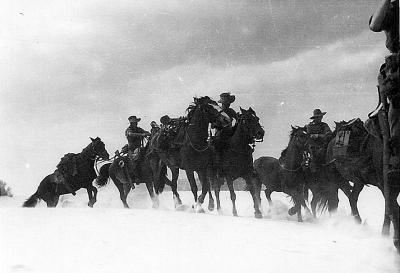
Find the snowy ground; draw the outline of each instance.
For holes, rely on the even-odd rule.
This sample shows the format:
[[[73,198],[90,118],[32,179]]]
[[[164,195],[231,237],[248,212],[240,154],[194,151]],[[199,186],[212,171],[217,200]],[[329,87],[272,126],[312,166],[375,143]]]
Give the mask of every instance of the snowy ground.
[[[111,183],[105,188],[99,190],[98,199],[94,209],[86,208],[87,196],[85,190],[78,191],[77,196],[67,195],[62,198],[58,208],[46,209],[43,202],[35,209],[20,209],[21,204],[28,196],[0,197],[0,272],[80,272],[84,273],[97,272],[294,272],[400,272],[400,259],[396,253],[390,238],[381,238],[380,232],[383,215],[383,198],[375,188],[366,188],[360,196],[359,207],[365,224],[359,226],[353,222],[346,199],[341,195],[340,209],[335,216],[322,215],[317,222],[307,215],[305,223],[296,223],[296,217],[288,217],[289,199],[284,195],[276,193],[271,195],[276,205],[269,211],[266,199],[262,196],[264,219],[254,219],[251,199],[249,192],[237,192],[238,217],[231,217],[231,203],[227,192],[222,193],[223,212],[193,213],[191,209],[192,197],[190,192],[181,192],[186,211],[174,211],[171,192],[164,192],[160,199],[161,205],[158,210],[152,209],[150,201],[143,187],[139,187],[129,195],[129,203],[133,209],[123,209],[115,186]]]

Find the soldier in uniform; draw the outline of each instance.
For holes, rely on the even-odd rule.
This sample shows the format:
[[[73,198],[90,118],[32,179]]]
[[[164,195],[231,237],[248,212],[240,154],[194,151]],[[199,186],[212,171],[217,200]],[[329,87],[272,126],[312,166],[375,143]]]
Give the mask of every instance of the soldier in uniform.
[[[135,116],[130,116],[128,119],[131,125],[125,130],[125,135],[128,141],[128,153],[130,164],[130,176],[139,179],[138,170],[136,170],[137,161],[139,157],[142,145],[142,140],[146,137],[151,135],[150,132],[146,131],[138,126],[138,122],[142,119]]]
[[[381,67],[378,77],[379,90],[385,94],[388,99],[389,103],[388,120],[389,124],[390,138],[391,154],[390,163],[391,167],[388,174],[389,180],[400,180],[400,108],[399,63],[399,0],[382,0],[377,9],[371,17],[369,25],[370,29],[375,32],[379,32],[384,31],[386,35],[386,46],[391,54],[385,58],[385,62]]]
[[[328,125],[324,122],[321,121],[326,112],[323,112],[319,109],[315,109],[312,117],[309,118],[313,120],[306,126],[308,135],[309,135],[310,139],[308,142],[309,151],[312,156],[311,165],[311,171],[316,171],[316,167],[318,166],[318,163],[324,162],[325,158],[326,150],[326,146],[328,142],[329,137],[332,132]]]
[[[237,112],[230,107],[235,100],[235,96],[230,94],[229,92],[225,92],[220,94],[220,100],[217,102],[220,103],[222,108],[221,112],[226,114],[230,119],[230,124],[227,126],[223,126],[219,124],[214,124],[213,126],[216,130],[215,135],[213,139],[213,143],[216,150],[216,165],[220,165],[222,157],[222,151],[228,147],[228,139],[232,136],[233,132],[233,121],[234,119],[236,124],[238,117]]]

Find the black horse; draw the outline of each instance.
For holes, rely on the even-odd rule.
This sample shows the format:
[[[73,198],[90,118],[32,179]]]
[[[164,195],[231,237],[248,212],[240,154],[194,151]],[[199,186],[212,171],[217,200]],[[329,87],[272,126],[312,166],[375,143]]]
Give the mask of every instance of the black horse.
[[[222,150],[220,162],[216,164],[210,165],[209,176],[215,192],[217,205],[217,209],[220,210],[221,208],[219,195],[221,186],[224,182],[225,179],[228,186],[233,207],[232,211],[233,215],[237,216],[237,211],[235,202],[236,198],[233,185],[233,181],[239,178],[243,178],[244,179],[253,199],[256,218],[261,218],[262,214],[260,210],[260,195],[261,185],[254,174],[253,161],[252,152],[253,154],[253,148],[249,146],[257,141],[255,140],[262,141],[265,132],[259,123],[259,119],[256,115],[255,111],[251,108],[247,110],[240,108],[241,112],[238,118],[237,124],[233,134],[229,140],[228,148]]]
[[[266,186],[265,194],[270,206],[272,206],[271,193],[275,191],[278,192],[283,192],[291,196],[295,206],[289,210],[289,214],[293,214],[297,212],[298,221],[302,222],[301,206],[303,206],[308,212],[309,210],[305,202],[308,196],[306,184],[303,170],[305,143],[306,145],[307,135],[304,127],[292,127],[288,147],[283,150],[279,159],[272,157],[260,157],[254,161],[254,168],[259,180]]]
[[[319,147],[310,147],[309,145],[315,141],[308,136],[306,147],[306,162],[304,169],[305,176],[307,187],[312,192],[313,196],[310,204],[311,206],[312,212],[315,218],[317,217],[317,206],[321,211],[328,209],[329,213],[333,213],[337,210],[339,201],[338,195],[338,191],[340,188],[349,199],[350,197],[352,188],[348,180],[344,178],[340,174],[335,167],[335,160],[329,157],[327,151],[328,143],[335,139],[336,136],[341,127],[346,122],[342,121],[343,122],[335,122],[336,126],[334,132],[327,136],[326,144]]]
[[[91,184],[96,177],[96,173],[94,169],[95,161],[99,158],[106,160],[109,160],[109,155],[106,150],[104,144],[98,136],[96,139],[91,138],[91,143],[80,153],[76,155],[76,168],[77,174],[72,178],[68,178],[65,183],[68,183],[71,189],[75,191],[82,188],[86,188],[89,200],[88,206],[93,207],[93,205],[96,201],[97,195],[97,189]],[[23,207],[35,207],[40,198],[47,203],[47,207],[56,207],[58,203],[60,195],[71,193],[71,190],[66,187],[63,183],[57,183],[57,178],[55,173],[46,176],[41,182],[36,192],[28,199],[24,202]]]
[[[160,132],[159,141],[161,147],[156,147],[153,150],[161,160],[161,164],[151,164],[156,168],[160,168],[165,164],[170,168],[172,175],[172,180],[170,184],[173,192],[176,206],[180,205],[181,203],[177,189],[177,181],[179,174],[179,169],[185,170],[198,211],[204,211],[201,207],[207,193],[210,192],[210,186],[207,177],[207,169],[212,160],[213,151],[208,142],[208,128],[210,123],[218,122],[225,126],[228,124],[228,117],[224,115],[216,102],[207,96],[194,99],[194,103],[187,108],[187,118],[189,122],[184,124],[179,128],[180,132],[179,134],[183,136],[178,148],[169,148],[168,142],[172,140],[165,139],[165,135]],[[193,172],[197,172],[202,188],[202,194],[199,196],[197,195],[198,189]],[[159,172],[155,168],[154,172]],[[210,194],[210,201],[212,199]]]
[[[112,163],[108,163],[102,166],[99,171],[99,175],[96,180],[96,184],[101,187],[106,185],[110,177],[118,189],[120,194],[120,198],[125,208],[129,208],[126,199],[133,185],[128,176],[130,165],[128,161],[128,156],[119,155]],[[159,206],[158,194],[162,192],[165,184],[171,184],[166,176],[167,171],[164,165],[158,173],[153,172],[153,163],[148,155],[149,147],[149,141],[147,144],[140,152],[136,170],[140,172],[139,177],[140,178],[139,183],[145,183],[150,196],[153,203],[153,207],[156,208]]]
[[[364,124],[360,119],[353,119],[342,126],[341,130],[346,130],[351,132],[349,149],[351,149],[350,156],[340,157],[334,155],[333,151],[335,143],[333,139],[329,144],[327,151],[327,160],[334,161],[334,168],[340,173],[344,179],[354,182],[354,187],[349,198],[352,214],[359,223],[361,220],[357,205],[358,197],[360,193],[365,185],[373,185],[379,188],[382,192],[384,196],[383,169],[382,153],[383,147],[382,139],[371,134],[365,129]],[[396,188],[389,197],[389,202],[393,217],[393,224],[395,232],[394,239],[398,249],[399,247],[398,243],[399,237],[399,206],[396,200],[400,189]],[[384,221],[382,231],[382,235],[388,235],[390,228],[390,221],[389,213],[385,208]]]

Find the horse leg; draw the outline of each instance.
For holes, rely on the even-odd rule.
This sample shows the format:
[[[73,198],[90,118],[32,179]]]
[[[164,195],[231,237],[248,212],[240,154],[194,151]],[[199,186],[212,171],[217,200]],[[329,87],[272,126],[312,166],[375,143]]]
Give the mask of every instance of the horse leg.
[[[227,178],[227,184],[230,192],[230,196],[232,203],[232,212],[233,216],[238,216],[236,206],[236,202],[235,204],[236,199],[236,195],[234,191],[233,182],[234,181],[230,178]]]
[[[89,207],[93,207],[94,204],[97,200],[97,188],[92,185],[90,185],[87,189],[86,187],[87,191],[89,200],[88,205]]]
[[[254,209],[255,211],[254,213],[256,218],[262,218],[262,214],[260,210],[261,200],[260,196],[261,188],[261,183],[254,177],[249,176],[247,177],[243,177],[245,180],[247,185],[249,186],[250,192],[251,193],[254,205]]]
[[[210,186],[208,191],[209,197],[209,203],[208,207],[209,211],[213,211],[215,207],[215,204],[212,194],[211,190],[212,192],[211,186]]]
[[[318,199],[317,194],[318,193],[313,193],[313,197],[311,201],[311,206],[312,214],[314,218],[317,218],[317,214],[316,209],[319,197]]]
[[[273,191],[269,189],[266,189],[264,190],[266,198],[268,201],[268,202],[270,209],[273,205],[271,197],[271,195]]]
[[[299,201],[298,199],[295,204],[295,208],[297,212],[298,222],[303,222],[303,220],[301,210],[301,201],[299,197]]]
[[[129,208],[129,207],[126,200],[131,187],[130,187],[128,183],[128,186],[127,193],[125,193],[124,184],[120,182],[116,177],[112,178],[112,179],[118,190],[120,194],[120,198],[125,208]]]
[[[221,184],[219,183],[217,184],[215,184],[214,187],[215,196],[216,196],[217,209],[220,213],[221,209],[220,198],[220,192]]]
[[[186,171],[186,175],[190,185],[191,189],[192,192],[194,197],[195,203],[197,203],[198,196],[197,195],[198,188],[197,187],[193,171]]]
[[[201,170],[203,171],[197,171],[198,176],[202,186],[202,192],[198,199],[198,203],[201,204],[203,204],[206,196],[209,191],[210,191],[210,187],[209,182],[207,178],[206,170]]]
[[[172,174],[172,180],[170,184],[171,190],[172,190],[174,202],[175,208],[182,205],[182,202],[180,198],[179,194],[177,190],[177,182],[179,175],[179,168],[175,167],[171,167],[170,169]]]
[[[350,202],[351,212],[355,219],[357,223],[361,223],[362,221],[362,220],[359,213],[357,205],[358,199],[360,193],[364,187],[364,184],[360,182],[354,182],[354,186],[352,191],[350,195],[349,202]]]
[[[329,189],[328,195],[329,193],[328,200],[328,210],[330,214],[335,213],[337,210],[339,201],[338,196],[338,188],[335,183],[329,183]]]
[[[148,191],[151,198],[153,204],[152,207],[154,208],[158,208],[159,206],[159,200],[157,195],[155,194],[153,184],[151,182],[147,182],[146,185]]]
[[[93,207],[93,205],[95,202],[94,196],[94,192],[92,188],[92,186],[90,186],[86,188],[88,196],[89,202],[88,200],[88,205],[89,207]]]

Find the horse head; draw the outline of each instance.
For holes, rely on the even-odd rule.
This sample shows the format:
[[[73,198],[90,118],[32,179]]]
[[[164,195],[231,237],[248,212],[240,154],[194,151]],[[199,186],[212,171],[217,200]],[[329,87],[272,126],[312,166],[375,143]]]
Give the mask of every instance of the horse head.
[[[291,126],[290,139],[289,143],[300,149],[304,149],[308,139],[308,136],[306,127],[295,126]]]
[[[244,133],[245,131],[248,136],[249,140],[248,138],[249,143],[254,143],[255,141],[259,141],[259,142],[263,141],[263,139],[265,132],[259,122],[259,118],[251,107],[247,110],[240,108],[241,113],[238,118],[238,128],[242,126]]]
[[[193,124],[193,119],[200,118],[206,119],[207,123],[219,123],[224,127],[230,124],[230,118],[226,114],[222,113],[222,110],[218,103],[207,96],[198,98],[194,97],[194,103],[187,108],[189,122]]]
[[[99,137],[94,138],[90,138],[91,140],[91,142],[88,147],[90,148],[89,150],[91,154],[89,155],[92,157],[96,157],[96,156],[102,159],[107,160],[109,159],[109,155],[105,148],[105,144],[103,143]]]

